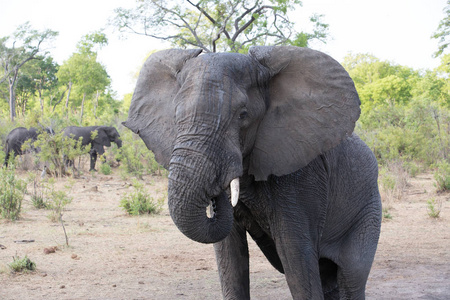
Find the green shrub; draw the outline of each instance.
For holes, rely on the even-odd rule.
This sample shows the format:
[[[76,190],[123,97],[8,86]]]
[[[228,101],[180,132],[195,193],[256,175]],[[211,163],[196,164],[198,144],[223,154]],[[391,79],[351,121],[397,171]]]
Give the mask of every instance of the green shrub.
[[[36,264],[33,262],[25,255],[24,259],[19,257],[20,256],[14,256],[13,258],[13,262],[9,264],[8,265],[10,269],[14,272],[21,272],[34,271],[36,268]]]
[[[0,212],[2,217],[7,219],[14,220],[18,219],[21,211],[21,207],[24,196],[26,189],[26,182],[20,179],[16,178],[13,165],[9,165],[9,168],[1,167],[0,170]]]
[[[439,218],[440,213],[442,208],[442,200],[437,200],[434,198],[427,200],[427,207],[428,215],[433,218]]]
[[[444,160],[440,161],[435,164],[436,169],[434,173],[434,177],[436,181],[436,185],[438,192],[446,191],[450,190],[450,163]]]
[[[110,175],[112,173],[111,166],[107,163],[104,163],[100,164],[100,172],[104,175]]]
[[[39,176],[37,176],[37,174],[33,172],[28,172],[28,176],[27,180],[29,184],[28,185],[32,184],[32,189],[29,193],[34,207],[38,209],[47,208],[47,205],[45,200],[44,199],[44,189],[41,181]]]
[[[65,167],[64,163],[65,159],[73,160],[77,157],[88,153],[90,149],[90,145],[83,148],[81,146],[81,137],[78,141],[71,138],[66,138],[62,132],[54,135],[50,135],[45,132],[39,135],[38,140],[34,143],[35,147],[39,147],[41,151],[37,154],[41,161],[45,161],[47,167],[54,176],[63,176],[65,173]]]
[[[51,178],[44,184],[45,194],[48,199],[46,202],[46,208],[52,211],[50,212],[49,218],[52,222],[56,222],[61,220],[63,210],[64,210],[65,206],[71,203],[72,199],[64,190],[55,190],[55,182],[54,178]],[[65,188],[70,188],[69,186]]]
[[[144,190],[144,185],[136,180],[133,180],[134,191],[125,195],[121,198],[120,205],[127,213],[131,215],[152,214],[157,214],[161,212],[164,201],[164,199],[159,199],[156,201]]]
[[[390,212],[388,208],[383,208],[382,211],[382,215],[383,219],[386,219],[391,220],[392,218],[392,214],[391,216]]]
[[[121,136],[123,143],[120,153],[117,157],[121,162],[120,169],[128,174],[131,174],[141,179],[143,175],[148,174],[161,173],[161,168],[154,158],[154,154],[146,147],[144,142],[136,135],[129,131],[125,131]]]

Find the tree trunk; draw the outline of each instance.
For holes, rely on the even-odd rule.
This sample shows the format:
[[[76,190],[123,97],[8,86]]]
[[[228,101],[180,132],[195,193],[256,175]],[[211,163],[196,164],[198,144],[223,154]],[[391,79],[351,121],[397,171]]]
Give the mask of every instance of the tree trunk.
[[[16,110],[15,93],[14,89],[15,85],[16,77],[17,79],[18,70],[15,70],[14,75],[12,78],[9,78],[9,90],[10,96],[9,100],[10,110],[10,118],[11,122],[14,122],[14,119],[16,115]]]
[[[70,94],[71,92],[72,82],[70,81],[68,85],[68,94],[66,100],[65,107],[67,111],[69,100]]]
[[[83,115],[84,109],[84,105],[86,94],[85,92],[83,95],[83,97],[81,107],[80,122],[81,126],[82,124]]]
[[[97,120],[96,111],[98,106],[99,92],[97,89],[96,98],[96,99],[94,103],[94,116]]]
[[[39,99],[41,110],[42,115],[44,115],[44,104],[43,99],[42,99],[41,88],[38,89]]]

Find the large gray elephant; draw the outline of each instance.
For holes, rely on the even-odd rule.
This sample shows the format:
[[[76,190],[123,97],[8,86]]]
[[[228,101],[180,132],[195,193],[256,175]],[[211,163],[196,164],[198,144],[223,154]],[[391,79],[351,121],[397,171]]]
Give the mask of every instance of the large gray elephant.
[[[104,147],[110,147],[112,142],[116,143],[119,148],[122,147],[122,141],[120,135],[115,127],[103,126],[93,126],[81,127],[73,126],[69,126],[63,129],[64,136],[70,137],[78,141],[81,136],[82,140],[82,146],[86,146],[90,144],[91,148],[89,152],[90,156],[90,171],[94,171],[97,158],[98,155],[102,156],[105,152]],[[92,139],[92,132],[97,131],[96,139]],[[73,161],[68,161],[67,164],[73,164]]]
[[[23,144],[28,140],[32,143],[38,139],[38,136],[41,130],[45,131],[49,134],[54,134],[54,132],[51,128],[39,129],[32,127],[28,129],[24,127],[15,128],[7,135],[5,145],[5,156],[4,165],[8,167],[8,161],[10,157],[11,153],[13,153],[14,157],[18,155],[22,155],[28,152],[34,151],[36,152],[40,150],[34,147],[25,151],[22,148]]]
[[[271,264],[285,275],[293,299],[364,299],[365,287],[377,246],[381,221],[381,205],[377,182],[377,162],[372,152],[352,131],[360,113],[360,101],[351,78],[339,63],[323,53],[304,48],[287,47],[252,47],[247,55],[232,53],[210,53],[200,55],[201,50],[165,50],[151,55],[141,70],[125,125],[141,137],[160,163],[169,169],[168,203],[171,217],[181,232],[195,241],[214,244],[223,297],[227,299],[249,299],[249,257],[246,231],[254,239]],[[208,205],[212,211],[207,214]]]

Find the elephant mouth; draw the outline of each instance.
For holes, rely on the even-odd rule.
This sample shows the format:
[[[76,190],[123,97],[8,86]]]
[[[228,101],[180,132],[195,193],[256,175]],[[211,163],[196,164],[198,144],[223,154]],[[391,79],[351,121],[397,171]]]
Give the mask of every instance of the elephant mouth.
[[[225,193],[230,200],[231,205],[234,207],[238,204],[240,188],[239,183],[239,177],[238,177],[234,179],[230,182],[230,183],[226,190],[221,193]],[[208,215],[210,219],[214,219],[217,213],[217,206],[216,204],[220,195],[219,195],[215,197],[212,197],[210,201],[210,205],[208,208],[209,213]]]

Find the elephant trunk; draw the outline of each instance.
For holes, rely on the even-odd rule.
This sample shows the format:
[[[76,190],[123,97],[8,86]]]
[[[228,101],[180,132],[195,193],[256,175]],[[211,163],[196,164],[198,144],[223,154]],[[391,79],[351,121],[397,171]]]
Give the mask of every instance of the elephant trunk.
[[[170,163],[169,172],[168,202],[171,217],[178,228],[184,235],[195,241],[203,243],[214,243],[222,240],[230,233],[233,223],[233,210],[229,200],[228,193],[221,188],[217,177],[213,175],[214,166],[211,162],[197,154],[188,154],[178,155],[175,150]],[[211,204],[211,212],[209,217],[207,214],[207,207]]]
[[[119,149],[120,148],[122,147],[122,140],[119,138],[118,137],[115,141],[115,142]]]

